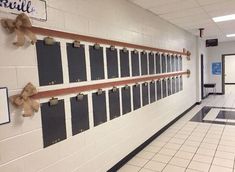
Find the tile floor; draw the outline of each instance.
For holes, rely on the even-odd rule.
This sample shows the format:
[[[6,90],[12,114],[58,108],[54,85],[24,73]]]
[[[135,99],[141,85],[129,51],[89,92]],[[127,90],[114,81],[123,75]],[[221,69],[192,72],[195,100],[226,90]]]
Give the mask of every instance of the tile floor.
[[[226,86],[226,94],[219,96],[211,96],[204,100],[201,105],[198,105],[161,135],[120,169],[119,172],[195,172],[235,172],[234,166],[235,158],[235,125],[220,124],[190,121],[204,106],[225,107],[235,108],[235,86]],[[218,110],[212,110],[208,114],[210,117],[217,116]],[[231,121],[235,123],[235,121]]]

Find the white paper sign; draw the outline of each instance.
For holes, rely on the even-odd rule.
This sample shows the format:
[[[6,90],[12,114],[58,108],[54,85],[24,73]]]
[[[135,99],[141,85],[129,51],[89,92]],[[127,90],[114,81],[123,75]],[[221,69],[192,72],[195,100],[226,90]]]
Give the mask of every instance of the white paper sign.
[[[9,108],[8,99],[8,95],[7,88],[0,88],[0,124],[2,124],[9,123],[10,121]]]
[[[0,11],[7,12],[15,14],[25,13],[31,18],[42,20],[46,21],[47,19],[46,1],[44,0],[0,0]]]

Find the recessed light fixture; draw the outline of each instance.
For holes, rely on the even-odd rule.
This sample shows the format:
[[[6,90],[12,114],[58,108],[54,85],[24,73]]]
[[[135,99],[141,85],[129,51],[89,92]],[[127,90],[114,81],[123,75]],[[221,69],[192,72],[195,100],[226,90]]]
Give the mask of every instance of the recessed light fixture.
[[[235,37],[235,34],[227,34],[229,35],[225,35],[228,37]]]
[[[230,14],[232,15],[228,15],[216,17],[213,18],[214,22],[220,22],[224,21],[235,20],[235,14]]]

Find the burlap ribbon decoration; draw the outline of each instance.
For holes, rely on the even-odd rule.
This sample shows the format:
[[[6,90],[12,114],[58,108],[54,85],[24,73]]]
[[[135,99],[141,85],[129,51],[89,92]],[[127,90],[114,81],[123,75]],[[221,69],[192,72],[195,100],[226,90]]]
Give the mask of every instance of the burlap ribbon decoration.
[[[18,15],[15,20],[9,19],[2,19],[1,22],[2,26],[10,33],[14,33],[15,32],[17,37],[17,41],[13,43],[14,45],[18,46],[22,46],[24,45],[26,40],[25,36],[26,36],[30,39],[31,43],[31,44],[35,44],[37,40],[37,39],[34,33],[33,33],[28,29],[32,27],[32,25],[27,15],[23,13],[19,15]]]
[[[10,97],[10,99],[13,105],[15,105],[17,107],[22,107],[22,115],[25,117],[29,117],[33,115],[33,113],[38,111],[39,107],[39,103],[36,101],[30,98],[30,96],[34,95],[38,92],[37,91],[33,84],[29,83],[24,87],[24,88],[21,93],[21,94]]]

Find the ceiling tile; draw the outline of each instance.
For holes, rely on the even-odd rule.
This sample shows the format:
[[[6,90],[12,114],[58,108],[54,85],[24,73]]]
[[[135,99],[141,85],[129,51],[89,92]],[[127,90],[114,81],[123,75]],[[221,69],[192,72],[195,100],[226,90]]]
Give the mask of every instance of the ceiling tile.
[[[201,8],[191,8],[193,9],[188,9],[180,11],[178,11],[174,12],[161,15],[159,16],[167,20],[171,19],[180,18],[182,17],[195,15],[205,13],[203,9]]]
[[[202,14],[197,14],[188,16],[182,17],[181,18],[169,19],[169,21],[175,24],[190,23],[203,23],[205,21],[209,21],[211,20],[206,13],[200,13]]]
[[[231,1],[233,0],[196,0],[199,4],[203,6],[204,5],[206,5],[218,3],[228,1],[226,2]]]
[[[148,9],[151,11],[159,15],[164,14],[170,13],[182,10],[185,10],[186,9],[199,7],[199,5],[193,0],[178,0],[170,3],[152,8]]]

